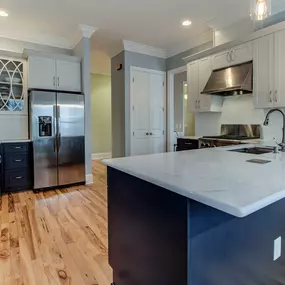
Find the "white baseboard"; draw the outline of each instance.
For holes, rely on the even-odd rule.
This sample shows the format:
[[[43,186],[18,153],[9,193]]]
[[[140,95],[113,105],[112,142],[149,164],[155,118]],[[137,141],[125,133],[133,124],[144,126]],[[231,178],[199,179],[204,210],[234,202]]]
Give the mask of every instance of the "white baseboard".
[[[91,174],[87,174],[86,177],[86,185],[93,184],[93,175]]]
[[[110,152],[106,152],[108,153],[93,153],[92,156],[92,160],[94,160],[107,159],[112,157],[112,153]]]

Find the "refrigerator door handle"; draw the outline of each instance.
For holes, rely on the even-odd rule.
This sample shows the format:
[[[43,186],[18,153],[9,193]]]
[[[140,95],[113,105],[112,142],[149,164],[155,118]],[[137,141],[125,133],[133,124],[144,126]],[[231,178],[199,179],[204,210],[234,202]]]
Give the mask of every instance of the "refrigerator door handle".
[[[57,150],[57,143],[56,145],[57,137],[57,129],[56,118],[56,114],[57,110],[56,109],[56,105],[53,105],[53,121],[54,137],[54,142],[53,140],[54,148],[54,152],[58,151]]]
[[[57,106],[57,136],[58,148],[58,152],[60,151],[61,145],[61,132],[60,134],[61,127],[61,123],[60,110],[60,106]]]

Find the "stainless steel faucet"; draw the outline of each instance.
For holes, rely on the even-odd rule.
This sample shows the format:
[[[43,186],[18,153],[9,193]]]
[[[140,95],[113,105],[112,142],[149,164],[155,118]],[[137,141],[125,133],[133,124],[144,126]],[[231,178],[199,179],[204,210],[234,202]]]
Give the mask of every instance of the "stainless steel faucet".
[[[271,109],[267,114],[264,122],[264,126],[268,126],[269,122],[269,118],[272,113],[275,112],[280,112],[282,114],[283,120],[282,137],[282,142],[278,145],[281,147],[281,151],[284,152],[285,152],[285,115],[283,111],[279,109]]]

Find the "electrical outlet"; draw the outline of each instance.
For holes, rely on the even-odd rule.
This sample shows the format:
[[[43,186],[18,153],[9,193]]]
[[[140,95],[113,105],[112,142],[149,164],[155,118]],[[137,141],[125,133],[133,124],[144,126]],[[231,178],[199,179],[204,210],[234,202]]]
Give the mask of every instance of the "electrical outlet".
[[[278,237],[278,238],[274,240],[274,244],[273,259],[275,261],[279,258],[281,257],[281,237]]]

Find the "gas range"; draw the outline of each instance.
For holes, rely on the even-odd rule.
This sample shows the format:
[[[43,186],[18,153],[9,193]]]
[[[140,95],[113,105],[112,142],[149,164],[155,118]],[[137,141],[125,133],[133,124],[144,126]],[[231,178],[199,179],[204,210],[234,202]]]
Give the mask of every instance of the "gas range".
[[[222,125],[221,128],[221,135],[217,136],[206,136],[199,139],[199,148],[209,148],[225,146],[232,145],[236,145],[244,143],[247,140],[260,139],[260,134],[261,126],[259,125]]]

